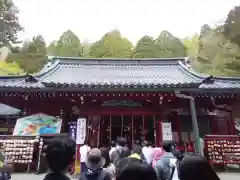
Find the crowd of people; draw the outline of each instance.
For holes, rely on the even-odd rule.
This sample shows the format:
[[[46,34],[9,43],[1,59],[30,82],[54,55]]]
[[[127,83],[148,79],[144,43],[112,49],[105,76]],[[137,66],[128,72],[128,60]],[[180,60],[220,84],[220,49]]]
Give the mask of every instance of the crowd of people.
[[[81,171],[79,180],[156,180],[219,180],[219,178],[205,157],[192,153],[179,152],[171,142],[164,142],[161,147],[155,147],[150,143],[146,141],[141,142],[136,140],[130,149],[127,145],[126,139],[122,138],[118,138],[115,143],[113,140],[108,147],[91,148],[86,141],[80,149],[81,157]],[[65,174],[74,160],[76,147],[75,146],[75,142],[67,139],[54,139],[48,146],[46,150],[46,158],[50,172],[45,176],[44,180],[69,180],[68,176]]]

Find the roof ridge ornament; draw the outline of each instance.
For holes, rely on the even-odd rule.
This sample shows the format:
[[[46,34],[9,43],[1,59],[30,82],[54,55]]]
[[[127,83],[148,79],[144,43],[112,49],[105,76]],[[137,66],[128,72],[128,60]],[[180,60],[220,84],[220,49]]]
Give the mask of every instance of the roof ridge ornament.
[[[25,82],[36,83],[39,81],[37,78],[30,74],[27,74],[25,78]]]
[[[213,76],[211,75],[209,76],[203,80],[201,84],[213,84],[214,82],[215,81]]]
[[[184,64],[187,68],[191,68],[192,70],[191,61],[189,57],[185,57],[184,60]]]

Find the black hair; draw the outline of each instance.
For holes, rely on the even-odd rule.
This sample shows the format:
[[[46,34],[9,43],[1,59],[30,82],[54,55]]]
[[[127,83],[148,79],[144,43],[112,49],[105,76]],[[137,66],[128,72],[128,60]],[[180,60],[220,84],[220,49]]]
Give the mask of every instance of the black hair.
[[[130,156],[131,153],[129,148],[127,147],[123,147],[122,152],[121,158],[122,157],[126,157]]]
[[[120,146],[125,146],[127,143],[126,139],[122,137],[118,137],[120,138],[117,138],[116,144]]]
[[[153,146],[153,142],[152,141],[148,141],[148,146]]]
[[[55,172],[59,172],[63,171],[68,168],[69,165],[73,162],[76,148],[75,143],[74,141],[66,138],[62,139],[56,138],[54,138],[48,145],[46,149],[46,160],[51,171]]]
[[[142,150],[142,146],[136,145],[134,147],[133,145],[132,152],[133,153],[141,154]]]
[[[129,158],[124,158],[117,164],[116,169],[116,180],[145,180],[149,179],[153,180],[157,180],[157,176],[156,173],[152,167],[146,163],[145,163],[138,159],[134,158],[131,158],[127,157]]]
[[[136,145],[141,145],[141,141],[140,140],[136,140],[134,141]]]
[[[166,141],[165,143],[164,141],[162,147],[164,151],[168,152],[172,152],[172,142],[170,142]]]
[[[110,140],[110,145],[111,147],[115,147],[116,146],[116,142],[112,140],[111,142]]]
[[[88,140],[86,138],[84,141],[84,145],[88,145]]]
[[[110,158],[108,148],[102,147],[100,149],[102,157],[105,159],[105,163],[103,167],[104,168],[108,167],[111,161],[110,162]]]
[[[192,153],[186,153],[181,159],[179,163],[179,168],[178,166],[179,174],[179,179],[184,180],[193,180],[191,179],[200,180],[220,180],[220,179],[206,158],[202,156]]]

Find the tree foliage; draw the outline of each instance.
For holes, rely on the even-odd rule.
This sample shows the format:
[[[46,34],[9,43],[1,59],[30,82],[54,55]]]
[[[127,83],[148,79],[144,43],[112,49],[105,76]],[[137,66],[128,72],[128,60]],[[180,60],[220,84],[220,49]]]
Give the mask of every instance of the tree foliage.
[[[225,35],[230,41],[239,45],[240,45],[240,6],[236,6],[229,12],[227,18],[223,27],[223,31]]]
[[[0,75],[18,75],[23,73],[23,70],[17,65],[19,64],[13,63],[9,63],[2,61],[0,63]]]
[[[12,0],[1,0],[0,3],[0,47],[3,46],[10,46],[15,43],[19,43],[17,35],[19,31],[23,30],[23,29],[20,24],[18,18],[18,14],[19,12]]]
[[[19,48],[18,52],[12,52],[9,56],[7,60],[9,62],[16,62],[25,72],[32,73],[37,72],[43,67],[47,60],[46,53],[46,44],[44,39],[41,35],[37,35],[39,36],[33,37],[31,41],[25,41],[23,44],[22,48]]]
[[[133,53],[133,57],[136,58],[155,58],[159,57],[159,52],[158,48],[155,43],[155,41],[152,37],[148,36],[145,36],[141,38],[137,43],[134,49]]]
[[[183,44],[180,39],[179,39],[174,36],[169,32],[165,30],[166,31],[162,31],[161,33],[155,41],[156,44],[158,48],[159,52],[159,57],[163,58],[178,57],[184,57],[185,55],[185,48]]]
[[[198,34],[194,34],[193,36],[188,37],[184,39],[183,38],[183,43],[185,47],[186,53],[189,57],[190,59],[195,60],[197,56],[198,50],[199,39],[199,35]]]
[[[64,32],[59,39],[60,40],[54,41],[48,46],[48,54],[54,56],[74,57],[79,57],[83,56],[83,46],[82,46],[79,38],[70,30]]]
[[[133,46],[131,42],[127,39],[123,37],[122,37],[121,33],[117,30],[113,30],[105,34],[100,40],[96,42],[90,47],[89,56],[98,58],[109,57],[124,58],[128,58],[132,56],[132,52]]]
[[[226,76],[240,75],[239,67],[239,54],[240,50],[238,45],[233,43],[231,43],[231,41],[227,39],[221,31],[221,27],[217,27],[211,29],[207,32],[200,36],[199,40],[197,56],[197,62],[195,62],[196,68],[201,72],[207,73],[208,74]]]

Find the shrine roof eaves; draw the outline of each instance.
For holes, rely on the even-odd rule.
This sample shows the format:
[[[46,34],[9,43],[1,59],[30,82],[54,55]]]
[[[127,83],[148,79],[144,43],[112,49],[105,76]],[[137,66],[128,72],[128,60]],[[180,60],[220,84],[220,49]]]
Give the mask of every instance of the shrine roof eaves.
[[[175,88],[199,88],[203,89],[230,88],[240,88],[240,78],[228,77],[211,77],[200,74],[196,72],[186,65],[186,58],[171,58],[137,59],[103,58],[105,59],[97,58],[79,58],[57,57],[53,57],[49,62],[39,73],[32,75],[10,76],[4,76],[0,77],[0,87],[33,88],[47,89],[50,88],[63,88],[61,89],[71,88],[75,89],[80,88],[87,89],[85,88],[116,89],[120,88],[125,89],[136,89],[140,88],[144,89]],[[211,82],[205,82],[210,78]]]
[[[1,116],[16,115],[20,113],[22,111],[18,109],[2,103],[0,103],[0,114]]]

